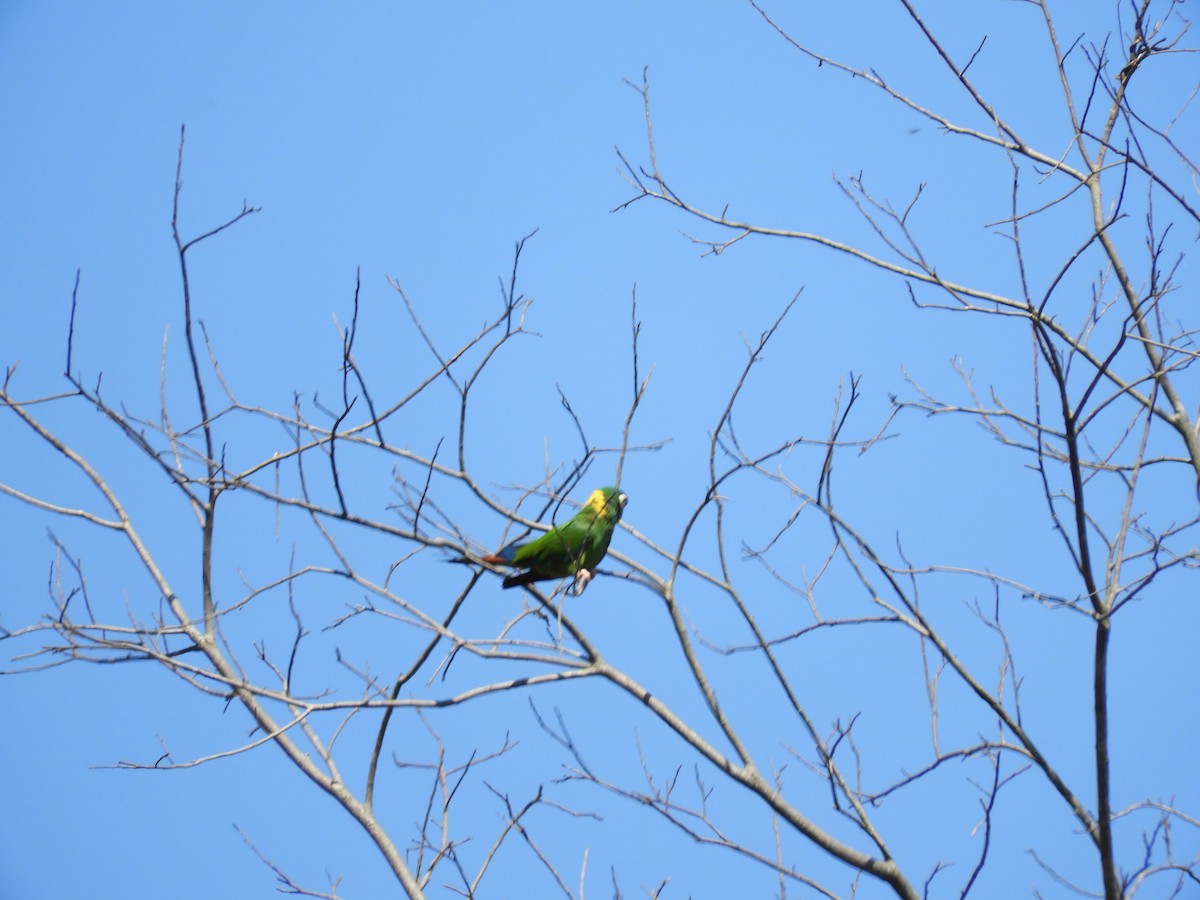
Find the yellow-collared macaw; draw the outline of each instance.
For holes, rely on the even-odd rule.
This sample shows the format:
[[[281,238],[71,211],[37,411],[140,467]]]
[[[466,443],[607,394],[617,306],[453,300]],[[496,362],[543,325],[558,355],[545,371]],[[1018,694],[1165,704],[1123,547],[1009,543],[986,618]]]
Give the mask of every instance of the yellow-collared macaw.
[[[616,487],[605,487],[592,492],[583,506],[571,519],[529,542],[504,548],[499,554],[486,557],[481,561],[495,565],[505,565],[525,570],[503,578],[503,588],[510,588],[539,581],[574,576],[574,591],[581,594],[593,575],[595,568],[604,557],[628,497]]]

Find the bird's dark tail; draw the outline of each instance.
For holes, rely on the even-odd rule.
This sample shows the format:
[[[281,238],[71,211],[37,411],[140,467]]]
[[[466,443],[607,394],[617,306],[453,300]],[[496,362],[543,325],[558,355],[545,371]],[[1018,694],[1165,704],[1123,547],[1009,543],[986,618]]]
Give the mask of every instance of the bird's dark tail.
[[[502,587],[506,589],[530,584],[539,580],[538,574],[533,570],[528,570],[516,573],[503,578]]]

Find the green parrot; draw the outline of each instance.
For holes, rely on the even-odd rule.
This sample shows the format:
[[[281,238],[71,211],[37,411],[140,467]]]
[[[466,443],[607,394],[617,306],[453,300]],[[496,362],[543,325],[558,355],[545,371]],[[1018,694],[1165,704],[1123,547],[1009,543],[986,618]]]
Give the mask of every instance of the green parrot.
[[[614,487],[604,487],[593,492],[580,510],[568,521],[549,530],[531,542],[505,547],[499,554],[485,557],[481,561],[495,565],[504,565],[526,570],[505,577],[502,584],[505,589],[540,581],[574,576],[574,592],[581,594],[591,579],[595,568],[604,557],[628,497]]]

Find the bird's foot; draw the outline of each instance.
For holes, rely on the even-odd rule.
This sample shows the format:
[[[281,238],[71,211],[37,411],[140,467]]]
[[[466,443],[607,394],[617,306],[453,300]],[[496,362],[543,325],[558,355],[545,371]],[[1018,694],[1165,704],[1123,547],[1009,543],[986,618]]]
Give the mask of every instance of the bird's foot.
[[[594,574],[589,570],[581,568],[575,574],[572,589],[572,593],[577,596],[583,593]]]

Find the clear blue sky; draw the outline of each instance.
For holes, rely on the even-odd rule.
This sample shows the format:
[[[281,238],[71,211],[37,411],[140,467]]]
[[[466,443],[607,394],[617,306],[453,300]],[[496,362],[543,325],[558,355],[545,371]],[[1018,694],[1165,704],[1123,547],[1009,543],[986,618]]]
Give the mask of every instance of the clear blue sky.
[[[800,288],[805,291],[750,383],[734,424],[749,447],[826,432],[840,378],[863,375],[859,438],[875,433],[908,374],[932,391],[959,391],[952,357],[1002,389],[1025,389],[1029,336],[988,321],[914,311],[900,284],[811,247],[747,240],[719,257],[705,257],[683,234],[720,235],[648,200],[612,214],[630,195],[614,149],[646,162],[641,97],[627,85],[649,67],[659,160],[671,186],[704,207],[767,224],[867,242],[869,232],[833,180],[856,175],[899,206],[928,182],[916,223],[949,277],[1014,292],[1009,245],[984,225],[1007,215],[1006,166],[854,82],[814,68],[741,2],[480,3],[76,3],[9,0],[0,7],[0,363],[21,362],[12,389],[24,397],[60,391],[72,283],[82,271],[74,363],[111,401],[156,419],[164,332],[173,376],[183,379],[179,279],[169,223],[180,126],[187,124],[181,230],[195,236],[250,204],[263,210],[197,250],[191,262],[196,301],[228,380],[243,401],[288,410],[294,393],[337,398],[339,346],[331,315],[348,322],[357,269],[363,281],[359,356],[381,397],[403,394],[432,364],[386,277],[402,283],[433,339],[448,351],[497,313],[515,242],[529,232],[518,288],[535,298],[521,352],[506,355],[477,393],[474,464],[485,485],[536,484],[546,466],[575,460],[579,442],[555,386],[567,394],[596,445],[616,446],[630,398],[629,298],[637,285],[642,371],[655,370],[632,440],[670,444],[626,461],[627,522],[670,548],[707,485],[707,440],[753,342]],[[340,875],[347,898],[390,896],[388,874],[364,835],[270,748],[178,772],[123,772],[97,766],[212,755],[247,739],[246,717],[147,665],[66,668],[0,681],[5,812],[0,829],[0,898],[273,896],[273,878],[233,828],[310,887]],[[839,498],[881,550],[903,544],[916,563],[972,566],[1057,584],[1065,558],[1039,514],[1039,485],[1016,458],[973,427],[910,418],[890,429],[902,438],[840,470]],[[660,779],[694,763],[686,749],[626,698],[590,682],[469,706],[430,719],[461,762],[470,748],[497,749],[509,732],[522,750],[490,777],[520,793],[557,777],[564,754],[537,729],[527,703],[563,711],[588,760],[636,784],[639,740]],[[1122,798],[1198,799],[1197,774],[1171,748],[1197,741],[1193,610],[1168,591],[1133,614],[1118,640],[1156,646],[1155,665],[1121,669]],[[569,860],[567,882],[578,885],[579,847],[590,846],[587,896],[610,894],[614,875],[629,898],[670,878],[664,897],[768,896],[778,887],[770,873],[656,827],[652,844],[622,840],[650,816],[605,795],[566,786],[559,801],[605,821],[544,816],[533,833]],[[866,747],[912,742],[868,774],[884,782],[926,758],[919,660],[912,641],[872,644],[867,660],[838,643],[791,659],[821,729],[864,711],[859,734]],[[974,71],[1009,116],[1050,153],[1066,149],[1032,7],[1003,0],[921,3],[929,22],[963,59],[988,35]],[[893,2],[778,10],[815,47],[884,76],[972,126],[985,128]],[[2,498],[2,625],[14,629],[46,610],[51,529],[73,543],[107,609],[154,607],[116,542]],[[1090,633],[1065,613],[1013,612],[1028,635],[1021,660],[1028,714],[1069,775],[1087,787],[1088,721],[1061,712],[1086,703]],[[574,611],[606,654],[686,713],[699,713],[655,601],[631,585],[599,582]],[[1074,877],[1091,878],[1090,859],[1063,808],[1028,774],[1003,800],[1007,867],[989,874],[991,897],[1062,890],[1020,850],[1032,845]],[[165,518],[152,471],[122,468],[129,449],[78,406],[47,416],[86,446],[149,521],[157,548],[185,585],[196,545],[187,517]],[[220,578],[230,593],[284,572],[292,546],[328,564],[312,534],[275,540],[271,515],[258,508],[230,524]],[[733,505],[733,556],[770,625],[786,631],[796,600],[740,556],[740,540],[762,546],[788,517],[790,501],[747,484],[744,505]],[[390,634],[363,628],[314,637],[307,687],[349,683],[333,648],[391,679]],[[903,803],[879,813],[917,869],[943,857],[971,860],[976,799],[956,781],[941,798],[960,824],[933,849],[907,830]],[[51,466],[30,437],[5,421],[2,480],[80,506],[97,499]],[[721,677],[767,757],[782,765],[800,734],[758,734],[757,665],[733,661]],[[551,896],[552,887],[516,840],[499,861],[490,896]],[[398,442],[427,455],[454,423],[444,388]],[[353,484],[371,516],[387,518],[392,460],[356,469]],[[710,640],[739,644],[745,635],[699,590],[687,600]],[[758,838],[770,822],[720,781],[713,801]],[[483,824],[462,827],[485,846],[501,820],[495,798],[476,780],[469,800]],[[495,588],[476,596],[481,632],[512,615],[521,600]],[[306,624],[316,632],[354,597],[315,590],[305,598]],[[926,598],[955,611],[991,595],[982,583],[956,581]],[[286,643],[290,621],[281,597],[258,611],[264,634]],[[1093,1],[1055,4],[1066,41],[1086,27]],[[234,451],[247,465],[289,438],[259,429]],[[398,550],[365,535],[349,545],[383,572]],[[465,523],[479,542],[498,543],[503,523],[475,509]],[[412,596],[452,591],[460,574],[432,568]],[[1145,102],[1179,105],[1195,81],[1195,56],[1178,61],[1179,94]],[[825,535],[792,550],[810,572],[822,564]],[[821,456],[798,450],[788,471],[811,484]],[[812,846],[793,843],[788,862],[830,872]],[[788,774],[818,809],[826,800],[794,760]],[[398,801],[390,824],[403,844],[415,806]],[[1027,260],[1035,278],[1059,263],[1060,245]],[[1181,146],[1200,146],[1195,115],[1178,125]],[[419,794],[426,782],[397,774],[388,790]],[[601,458],[588,480],[611,481],[612,458]],[[432,746],[420,730],[405,733],[418,757]],[[615,548],[652,561],[627,535]],[[992,725],[975,716],[955,738]],[[1135,746],[1154,765],[1130,765]]]

